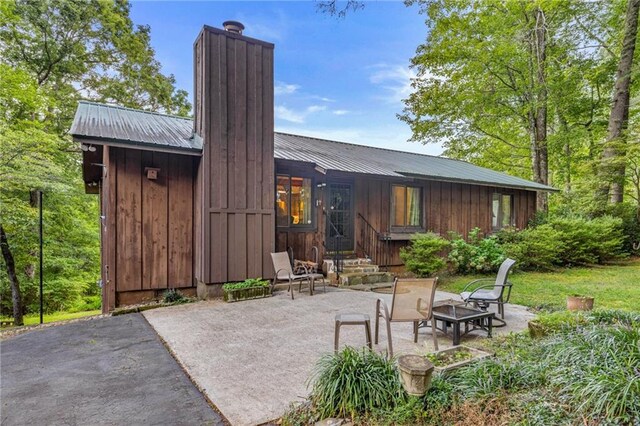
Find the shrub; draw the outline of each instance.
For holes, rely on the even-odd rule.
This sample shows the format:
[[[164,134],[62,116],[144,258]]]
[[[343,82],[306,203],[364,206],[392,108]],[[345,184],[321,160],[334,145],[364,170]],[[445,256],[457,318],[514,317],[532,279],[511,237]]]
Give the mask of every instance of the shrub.
[[[190,301],[190,299],[186,297],[181,293],[174,289],[168,289],[163,294],[163,302],[169,304],[177,304],[186,303]]]
[[[270,283],[268,280],[264,280],[261,278],[249,278],[244,281],[235,283],[227,283],[222,286],[223,290],[234,290],[247,288],[258,287],[269,287]]]
[[[439,254],[449,247],[449,242],[435,233],[427,233],[413,235],[410,245],[401,249],[400,256],[408,271],[415,273],[419,277],[428,277],[433,275],[444,268],[446,264],[445,259]]]
[[[550,225],[541,225],[536,227],[523,230],[518,232],[510,231],[500,233],[497,237],[501,242],[506,256],[519,261],[516,265],[519,269],[526,270],[549,270],[561,263],[561,257],[564,250],[564,244],[558,232],[553,229]]]
[[[549,225],[557,232],[564,246],[560,256],[560,261],[567,265],[601,263],[607,260],[618,258],[624,255],[623,248],[624,238],[622,228],[622,220],[608,216],[604,216],[590,220],[582,218],[557,218],[550,221]]]
[[[497,237],[493,236],[482,238],[481,230],[475,227],[469,234],[466,242],[460,235],[452,235],[451,248],[448,258],[458,273],[464,274],[477,273],[487,273],[496,272],[506,257],[504,252],[498,241]]]
[[[315,374],[311,377],[312,385],[311,399],[314,409],[320,418],[335,417],[349,417],[353,418],[359,415],[370,413],[376,410],[391,410],[406,401],[406,396],[399,379],[398,373],[393,360],[388,360],[382,355],[367,349],[359,350],[347,347],[338,353],[323,356],[318,362]]]

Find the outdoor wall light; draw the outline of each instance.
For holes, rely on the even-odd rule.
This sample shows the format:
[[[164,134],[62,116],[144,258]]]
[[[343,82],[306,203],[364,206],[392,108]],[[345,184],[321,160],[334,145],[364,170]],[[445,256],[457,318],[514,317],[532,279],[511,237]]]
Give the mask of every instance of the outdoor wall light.
[[[145,170],[146,177],[150,180],[155,180],[158,178],[158,174],[161,168],[145,167],[144,172]]]
[[[96,147],[92,145],[82,144],[81,145],[81,150],[87,152],[94,152],[96,151]]]

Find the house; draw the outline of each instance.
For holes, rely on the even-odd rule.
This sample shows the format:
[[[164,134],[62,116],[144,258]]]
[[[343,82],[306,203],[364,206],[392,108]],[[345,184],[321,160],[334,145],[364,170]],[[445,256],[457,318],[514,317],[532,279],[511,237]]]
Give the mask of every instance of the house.
[[[70,133],[83,149],[83,176],[87,192],[100,195],[103,302],[104,311],[158,296],[164,289],[175,288],[204,297],[219,294],[221,283],[274,275],[269,253],[291,249],[295,258],[309,259],[315,246],[321,259],[337,252],[371,258],[375,264],[400,266],[399,248],[406,245],[412,234],[429,230],[445,234],[450,230],[463,234],[478,226],[486,233],[510,225],[523,228],[535,213],[536,191],[552,191],[550,187],[456,160],[274,132],[274,109],[273,44],[243,36],[241,23],[227,22],[224,30],[204,26],[194,45],[195,120],[90,102],[80,102]]]

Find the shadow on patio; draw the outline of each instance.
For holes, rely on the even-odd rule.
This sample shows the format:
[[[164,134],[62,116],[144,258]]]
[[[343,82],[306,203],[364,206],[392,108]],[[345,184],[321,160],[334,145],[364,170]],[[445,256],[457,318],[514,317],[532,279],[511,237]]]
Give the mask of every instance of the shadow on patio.
[[[379,296],[390,302],[391,295],[331,288],[324,294],[320,289],[312,296],[296,293],[296,299],[292,301],[286,291],[279,291],[271,298],[234,303],[226,303],[216,300],[147,311],[144,316],[165,341],[193,379],[233,425],[259,424],[280,417],[291,402],[303,399],[308,394],[306,383],[319,356],[333,351],[335,315],[339,313],[364,313],[370,316],[373,329],[375,318],[375,301]],[[425,353],[433,350],[429,328],[421,328],[418,343],[413,343],[412,323],[392,323],[394,354]],[[507,327],[494,329],[494,335],[526,329],[528,320],[535,317],[522,306],[506,305]],[[363,326],[343,326],[340,335],[340,346],[364,347],[366,343]],[[381,322],[379,345],[374,345],[374,350],[386,352],[386,330]],[[451,338],[438,332],[440,349],[451,346]],[[486,338],[486,333],[477,331],[464,337],[462,343],[478,338]],[[436,300],[454,299],[459,300],[459,296],[437,291]]]

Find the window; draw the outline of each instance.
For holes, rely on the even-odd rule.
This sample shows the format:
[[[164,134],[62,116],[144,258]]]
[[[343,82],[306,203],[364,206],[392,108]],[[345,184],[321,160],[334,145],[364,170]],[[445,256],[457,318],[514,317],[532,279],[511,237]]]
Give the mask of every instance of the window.
[[[493,193],[492,204],[492,229],[497,230],[514,225],[515,221],[512,207],[513,199],[512,195],[507,194]]]
[[[392,228],[406,228],[406,230],[415,230],[421,227],[422,223],[422,214],[421,191],[419,187],[415,187],[399,185],[392,185],[392,189],[391,224]]]
[[[297,177],[282,175],[277,175],[277,191],[276,195],[277,215],[277,227],[312,227],[312,183],[310,178]]]

